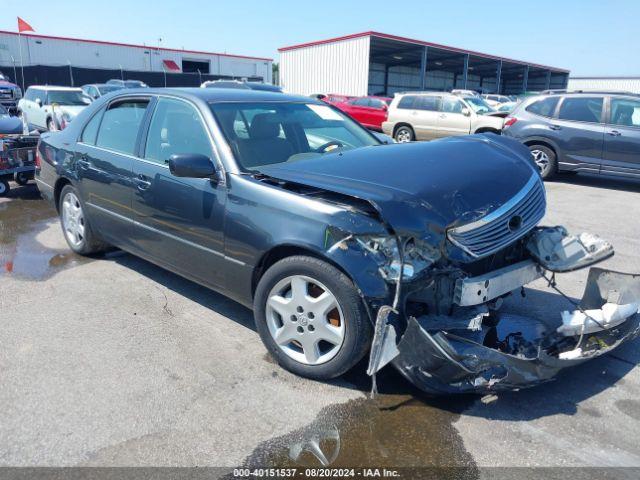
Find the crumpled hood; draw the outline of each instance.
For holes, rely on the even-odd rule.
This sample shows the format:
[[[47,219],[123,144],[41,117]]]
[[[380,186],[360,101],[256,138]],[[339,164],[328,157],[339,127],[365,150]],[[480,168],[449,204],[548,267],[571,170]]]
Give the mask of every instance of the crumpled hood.
[[[360,198],[374,203],[386,221],[400,234],[418,235],[423,238],[432,234],[440,236],[451,226],[470,222],[486,215],[506,202],[519,192],[536,172],[528,150],[515,140],[491,134],[483,134],[461,137],[452,137],[436,141],[368,147],[301,160],[297,162],[268,165],[259,168],[260,172],[277,179],[306,185]]]

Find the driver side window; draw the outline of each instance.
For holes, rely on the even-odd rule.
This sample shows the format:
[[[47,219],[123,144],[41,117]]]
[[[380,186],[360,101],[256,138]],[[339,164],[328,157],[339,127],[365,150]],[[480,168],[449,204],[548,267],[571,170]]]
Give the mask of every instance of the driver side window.
[[[463,105],[459,99],[447,97],[443,99],[442,106],[442,111],[446,113],[451,113],[460,114],[462,113]]]
[[[147,137],[144,158],[159,164],[165,164],[172,154],[201,154],[211,158],[212,154],[210,139],[198,113],[193,106],[183,101],[169,98],[159,98],[150,125]]]

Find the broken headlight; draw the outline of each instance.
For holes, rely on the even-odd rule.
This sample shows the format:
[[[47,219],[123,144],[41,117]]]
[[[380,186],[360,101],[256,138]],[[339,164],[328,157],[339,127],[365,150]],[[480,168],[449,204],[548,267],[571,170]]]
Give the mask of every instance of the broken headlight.
[[[397,281],[400,275],[401,263],[397,239],[392,236],[385,237],[367,236],[355,237],[355,239],[358,243],[377,260],[380,266],[379,270],[385,280],[392,281]],[[413,278],[430,266],[440,257],[439,252],[434,248],[425,242],[412,238],[400,238],[400,243],[402,246],[404,254],[403,279],[408,280]]]

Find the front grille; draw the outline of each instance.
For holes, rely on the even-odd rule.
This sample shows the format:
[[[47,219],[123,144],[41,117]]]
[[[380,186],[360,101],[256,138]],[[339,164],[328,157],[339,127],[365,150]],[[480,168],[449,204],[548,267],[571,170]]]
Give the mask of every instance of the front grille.
[[[524,235],[543,218],[546,208],[546,201],[544,188],[542,182],[538,176],[534,174],[524,187],[507,203],[479,220],[448,230],[448,236],[449,240],[475,258],[480,258],[494,253],[502,249]]]
[[[7,99],[12,99],[13,97],[13,91],[10,89],[0,89],[0,98]]]

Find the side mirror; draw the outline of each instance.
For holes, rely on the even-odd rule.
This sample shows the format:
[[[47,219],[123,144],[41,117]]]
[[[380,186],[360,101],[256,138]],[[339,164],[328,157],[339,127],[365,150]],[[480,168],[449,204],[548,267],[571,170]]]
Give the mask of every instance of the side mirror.
[[[178,177],[199,178],[207,178],[216,179],[217,175],[216,169],[210,158],[205,155],[192,153],[185,154],[174,154],[169,157],[168,163],[171,174]]]
[[[462,107],[461,113],[465,116],[469,117],[471,114],[471,112],[469,108],[465,107],[463,109]]]
[[[40,108],[42,105],[42,100],[40,98],[37,98],[36,97],[35,102]]]

